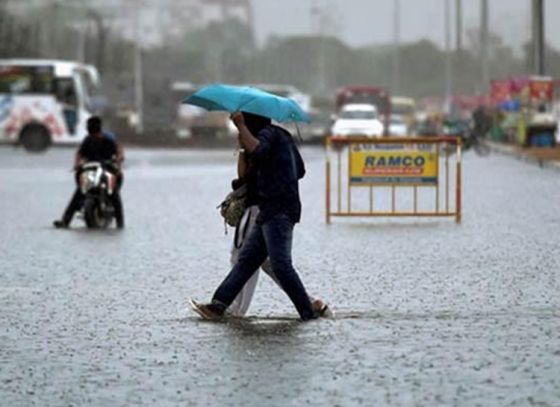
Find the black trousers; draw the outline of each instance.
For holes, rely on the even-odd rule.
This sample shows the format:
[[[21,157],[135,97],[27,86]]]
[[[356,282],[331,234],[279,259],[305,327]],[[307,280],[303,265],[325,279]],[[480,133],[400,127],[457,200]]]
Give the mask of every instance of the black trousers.
[[[66,225],[70,224],[75,213],[77,211],[82,207],[85,197],[82,193],[79,187],[79,172],[77,172],[75,177],[77,186],[73,195],[67,207],[64,212],[62,220]],[[117,177],[117,186],[111,197],[112,204],[115,211],[115,219],[118,227],[124,227],[124,214],[122,202],[120,195],[120,191],[123,181],[123,177],[122,172],[115,174]]]

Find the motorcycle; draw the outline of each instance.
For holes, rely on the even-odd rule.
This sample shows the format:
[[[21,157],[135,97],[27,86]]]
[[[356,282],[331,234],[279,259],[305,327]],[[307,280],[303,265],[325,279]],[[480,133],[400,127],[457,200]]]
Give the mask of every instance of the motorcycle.
[[[99,162],[88,162],[80,166],[79,170],[79,186],[84,197],[83,205],[81,211],[86,224],[88,228],[103,229],[107,228],[111,223],[114,217],[114,209],[112,201],[112,195],[116,192],[117,186],[117,177],[114,173],[117,165],[112,161],[103,163]]]
[[[448,136],[457,137],[461,138],[463,151],[467,151],[472,148],[478,156],[488,156],[490,153],[490,147],[483,141],[481,139],[479,134],[475,132],[470,123],[463,121],[451,121],[449,120],[444,122],[443,127],[443,135]],[[448,150],[451,153],[455,151],[454,147],[447,146]]]

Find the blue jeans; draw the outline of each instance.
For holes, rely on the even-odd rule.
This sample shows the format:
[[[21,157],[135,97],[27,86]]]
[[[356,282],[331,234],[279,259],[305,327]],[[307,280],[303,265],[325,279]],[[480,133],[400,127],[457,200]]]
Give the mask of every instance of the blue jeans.
[[[282,287],[295,306],[302,320],[316,319],[319,315],[313,311],[308,295],[297,273],[293,267],[291,253],[294,223],[285,214],[278,214],[261,226],[257,224],[244,243],[237,263],[217,289],[213,297],[213,304],[223,311],[230,305],[246,283],[268,256],[273,271]]]

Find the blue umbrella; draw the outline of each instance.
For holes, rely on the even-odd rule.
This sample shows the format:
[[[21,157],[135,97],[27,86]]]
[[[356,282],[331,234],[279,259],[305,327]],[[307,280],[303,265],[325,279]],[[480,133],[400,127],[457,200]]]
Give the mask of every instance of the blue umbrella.
[[[310,122],[310,118],[301,108],[296,102],[291,99],[272,94],[253,87],[218,84],[212,84],[201,89],[183,100],[182,103],[194,105],[212,111],[227,111],[231,113],[238,111],[242,111],[259,115],[272,119],[279,122],[286,122],[290,121],[299,122]]]

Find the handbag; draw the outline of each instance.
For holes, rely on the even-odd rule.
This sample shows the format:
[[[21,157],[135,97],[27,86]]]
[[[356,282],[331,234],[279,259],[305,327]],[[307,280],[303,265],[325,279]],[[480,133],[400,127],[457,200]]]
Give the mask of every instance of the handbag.
[[[224,218],[225,223],[231,226],[236,226],[241,219],[246,208],[247,196],[247,185],[243,184],[238,188],[229,193],[226,197],[217,207],[220,211],[221,216]]]

